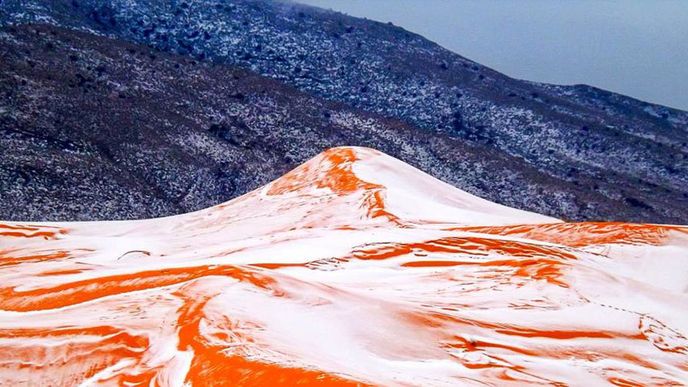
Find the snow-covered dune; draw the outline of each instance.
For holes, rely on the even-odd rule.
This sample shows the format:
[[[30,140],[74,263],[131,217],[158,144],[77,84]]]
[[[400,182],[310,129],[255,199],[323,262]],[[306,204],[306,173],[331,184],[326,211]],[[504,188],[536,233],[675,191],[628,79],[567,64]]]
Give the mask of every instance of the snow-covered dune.
[[[400,161],[368,148],[342,147],[326,151],[271,184],[229,202],[205,210],[173,217],[135,221],[27,224],[0,222],[0,385],[293,385],[328,384],[413,385],[552,384],[593,385],[682,384],[688,382],[688,227],[613,223],[571,223],[494,204],[449,186]]]

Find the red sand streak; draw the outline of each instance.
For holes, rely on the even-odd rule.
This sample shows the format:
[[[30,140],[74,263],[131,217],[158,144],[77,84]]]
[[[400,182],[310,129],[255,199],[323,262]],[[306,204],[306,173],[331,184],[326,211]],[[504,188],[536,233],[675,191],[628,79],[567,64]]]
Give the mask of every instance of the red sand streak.
[[[547,281],[561,287],[569,287],[562,279],[562,268],[568,265],[566,261],[576,259],[575,255],[557,248],[550,247],[512,241],[503,241],[484,238],[470,237],[451,237],[420,243],[371,245],[354,251],[353,256],[358,259],[367,260],[382,260],[411,254],[420,255],[418,252],[460,254],[486,256],[490,254],[496,254],[515,257],[524,259],[488,260],[482,261],[428,260],[416,260],[402,263],[401,267],[448,267],[466,265],[473,265],[489,267],[504,267],[517,268],[513,275]]]
[[[218,267],[204,266],[197,267],[178,268],[109,276],[63,284],[55,287],[34,289],[25,291],[18,291],[14,288],[0,288],[0,310],[17,311],[28,311],[53,309],[77,304],[112,295],[172,285],[207,276],[228,276],[238,280],[248,282],[260,288],[272,290],[273,280],[257,272],[235,266],[222,266]]]
[[[78,274],[83,272],[85,270],[77,269],[67,269],[65,270],[60,270],[48,271],[37,274],[39,276],[56,276],[63,275]]]
[[[563,259],[576,259],[575,255],[558,248],[513,241],[504,241],[493,239],[473,237],[451,237],[420,243],[371,245],[353,252],[357,259],[385,259],[405,255],[418,250],[430,253],[453,253],[477,255],[499,254],[509,256],[530,258],[537,257],[551,257]]]
[[[528,225],[475,227],[453,228],[456,230],[497,235],[512,236],[575,247],[604,244],[641,244],[660,245],[666,242],[671,231],[683,233],[688,233],[688,227],[682,226],[676,226],[606,222],[583,222],[579,223],[563,223]]]
[[[557,330],[539,330],[527,328],[510,328],[508,329],[495,329],[495,331],[499,333],[513,336],[530,337],[540,337],[561,340],[567,340],[581,338],[588,338],[609,339],[621,336],[617,333],[597,331],[579,331]],[[635,339],[645,339],[642,335],[628,337]]]
[[[561,270],[562,264],[558,261],[542,259],[537,260],[529,259],[524,260],[499,260],[479,262],[453,261],[415,261],[403,263],[401,267],[440,267],[467,266],[471,265],[489,267],[508,267],[517,268],[513,275],[522,277],[526,277],[538,280],[543,280],[562,287],[568,287],[568,285],[560,279],[562,275]]]
[[[39,226],[25,226],[5,224],[0,223],[0,237],[16,237],[33,238],[42,237],[45,239],[56,239],[57,235],[66,233],[65,229],[55,227]],[[1,229],[12,230],[10,231],[2,231]]]
[[[191,366],[186,376],[186,381],[195,387],[205,385],[212,380],[214,386],[313,386],[363,386],[367,384],[324,372],[247,360],[239,356],[225,355],[223,346],[214,346],[208,343],[200,332],[199,324],[203,316],[203,309],[209,298],[208,296],[187,296],[180,292],[176,294],[186,302],[178,312],[179,340],[179,350],[192,350],[194,354]]]
[[[646,336],[641,332],[631,333],[597,330],[598,331],[584,330],[565,330],[561,329],[551,330],[538,329],[506,323],[498,323],[449,315],[430,311],[426,312],[415,312],[402,314],[402,318],[420,328],[425,327],[459,329],[463,326],[470,327],[479,328],[503,335],[527,338],[542,338],[558,340],[585,339],[613,339],[646,340]],[[465,339],[454,335],[451,340],[467,343]],[[471,346],[478,347],[480,341],[475,341],[470,343]]]
[[[645,385],[644,384],[633,381],[626,379],[612,377],[607,380],[612,384],[622,387],[642,387]]]
[[[47,254],[35,255],[16,257],[6,257],[0,254],[0,267],[10,266],[22,264],[35,263],[46,261],[58,260],[66,258],[70,256],[69,251],[57,251]]]

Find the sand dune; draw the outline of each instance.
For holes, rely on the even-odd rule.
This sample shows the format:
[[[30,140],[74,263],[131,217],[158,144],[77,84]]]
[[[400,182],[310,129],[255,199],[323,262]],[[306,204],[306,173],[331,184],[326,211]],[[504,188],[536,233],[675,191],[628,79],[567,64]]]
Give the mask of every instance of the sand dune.
[[[518,385],[531,384],[578,385],[679,385],[688,382],[688,228],[680,226],[610,223],[571,223],[494,204],[449,186],[400,161],[368,148],[332,148],[264,187],[224,204],[189,214],[151,220],[30,224],[0,222],[0,384],[15,385],[358,385]]]

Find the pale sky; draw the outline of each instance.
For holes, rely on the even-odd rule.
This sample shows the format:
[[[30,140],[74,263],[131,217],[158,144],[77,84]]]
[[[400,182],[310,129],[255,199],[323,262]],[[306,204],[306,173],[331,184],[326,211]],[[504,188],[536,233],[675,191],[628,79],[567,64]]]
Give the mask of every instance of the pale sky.
[[[336,10],[351,15],[395,24],[423,36],[461,55],[513,77],[528,80],[560,84],[585,83],[647,101],[688,110],[688,0],[397,0],[295,0],[303,3]]]

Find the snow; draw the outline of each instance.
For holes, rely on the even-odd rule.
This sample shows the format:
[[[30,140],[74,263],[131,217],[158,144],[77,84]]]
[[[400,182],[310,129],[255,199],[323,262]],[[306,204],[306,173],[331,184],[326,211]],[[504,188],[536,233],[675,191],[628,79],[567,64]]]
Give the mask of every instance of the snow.
[[[88,222],[32,224],[0,222],[0,384],[155,384],[175,386],[215,383],[230,385],[275,384],[476,385],[573,384],[682,384],[688,380],[688,316],[682,311],[688,303],[688,229],[682,226],[638,225],[615,223],[571,223],[498,205],[459,190],[376,150],[343,146],[326,151],[276,181],[230,202],[184,215],[138,221]]]

